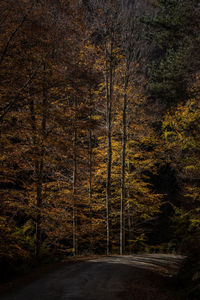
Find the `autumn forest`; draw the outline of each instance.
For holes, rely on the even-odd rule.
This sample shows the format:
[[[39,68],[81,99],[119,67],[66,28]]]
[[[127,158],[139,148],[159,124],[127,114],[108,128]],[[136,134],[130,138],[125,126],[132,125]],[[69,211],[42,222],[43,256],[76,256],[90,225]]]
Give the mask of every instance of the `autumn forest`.
[[[200,185],[200,61],[199,57],[200,35],[200,5],[198,0],[81,0],[0,0],[0,236],[0,265],[8,271],[23,265],[49,257],[53,257],[99,254],[127,254],[143,252],[179,253],[194,255],[200,262]]]

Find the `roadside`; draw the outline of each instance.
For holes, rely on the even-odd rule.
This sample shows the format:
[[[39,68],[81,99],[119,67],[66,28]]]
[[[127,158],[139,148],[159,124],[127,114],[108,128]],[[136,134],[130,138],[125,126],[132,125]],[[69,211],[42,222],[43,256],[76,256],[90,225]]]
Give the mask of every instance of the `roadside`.
[[[156,267],[154,270],[147,270],[142,278],[132,279],[127,286],[127,290],[123,293],[121,293],[121,299],[134,300],[156,300],[154,299],[161,300],[187,300],[185,296],[181,294],[181,290],[175,288],[172,276],[173,276],[171,272],[168,272],[167,268]]]

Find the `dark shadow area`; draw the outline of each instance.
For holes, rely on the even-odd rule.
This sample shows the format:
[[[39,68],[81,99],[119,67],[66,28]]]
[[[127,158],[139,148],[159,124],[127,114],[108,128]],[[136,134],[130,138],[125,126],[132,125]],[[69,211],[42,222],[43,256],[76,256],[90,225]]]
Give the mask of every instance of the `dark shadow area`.
[[[69,266],[64,266],[53,272],[33,281],[22,288],[13,290],[10,294],[5,294],[0,297],[3,300],[33,300],[37,299],[44,300],[65,299],[69,300],[76,299],[89,300],[100,299],[108,300],[121,299],[154,300],[152,299],[168,300],[179,299],[172,295],[170,291],[165,288],[168,281],[167,271],[169,258],[159,258],[146,255],[139,256],[122,256],[108,257],[91,261],[82,262]],[[176,264],[178,259],[172,258],[171,264]],[[165,267],[166,273],[160,266]],[[161,298],[155,297],[157,295]]]

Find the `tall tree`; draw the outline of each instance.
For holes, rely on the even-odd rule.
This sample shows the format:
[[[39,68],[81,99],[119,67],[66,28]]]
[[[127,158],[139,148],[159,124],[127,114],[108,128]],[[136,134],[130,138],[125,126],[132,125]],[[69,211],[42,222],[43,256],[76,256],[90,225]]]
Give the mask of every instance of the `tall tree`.
[[[109,0],[107,1],[98,0],[96,1],[90,1],[85,3],[89,10],[89,14],[91,14],[94,31],[92,37],[95,43],[101,45],[102,48],[105,54],[104,58],[105,62],[104,70],[105,84],[106,112],[106,121],[107,153],[107,169],[106,192],[106,220],[107,242],[106,252],[109,254],[111,250],[111,218],[110,214],[111,210],[111,196],[112,164],[112,115],[113,103],[114,81],[114,71],[116,62],[115,58],[115,54],[118,43],[118,22],[120,11],[121,3],[118,1]],[[96,12],[100,12],[97,14]]]
[[[139,61],[139,54],[141,50],[141,38],[140,40],[141,32],[141,27],[138,21],[137,16],[138,10],[135,2],[122,1],[123,4],[120,19],[121,29],[121,44],[122,52],[124,56],[124,62],[123,87],[123,99],[122,122],[122,138],[121,171],[121,193],[120,216],[120,254],[123,254],[125,246],[125,235],[124,210],[126,195],[126,164],[127,130],[127,119],[128,97],[128,89],[131,77],[133,85],[135,81],[136,83],[136,77],[133,75],[137,73],[136,72],[135,67],[137,70],[137,66]],[[133,61],[135,63],[133,66]]]

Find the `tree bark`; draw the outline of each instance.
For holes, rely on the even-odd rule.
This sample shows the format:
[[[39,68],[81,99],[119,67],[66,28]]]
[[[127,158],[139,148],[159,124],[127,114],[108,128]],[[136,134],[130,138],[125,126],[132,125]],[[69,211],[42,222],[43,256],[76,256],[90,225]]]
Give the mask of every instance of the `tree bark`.
[[[107,100],[106,107],[106,114],[107,136],[107,170],[106,191],[106,214],[107,236],[107,255],[111,254],[110,253],[111,247],[110,239],[111,221],[110,215],[111,201],[111,177],[112,155],[112,111],[113,89],[113,75],[112,56],[113,46],[111,40],[110,47],[110,52],[109,54],[106,46],[106,102]]]
[[[37,208],[36,225],[36,234],[35,255],[37,259],[40,255],[41,243],[41,213],[43,192],[44,160],[45,149],[44,144],[46,137],[46,132],[47,110],[47,96],[46,75],[46,65],[44,62],[44,68],[43,73],[44,71],[43,88],[43,95],[42,110],[42,114],[41,135],[41,145],[38,145],[40,149],[38,149],[40,153],[39,152],[39,157],[36,161],[35,165],[36,177],[37,175],[36,184],[36,204]]]
[[[74,130],[73,149],[73,214],[72,219],[73,225],[72,223],[73,229],[73,255],[76,256],[77,254],[77,132],[76,123],[75,126]],[[77,104],[77,100],[75,100],[75,114],[76,116]]]
[[[125,173],[126,159],[126,153],[127,133],[127,90],[129,78],[129,65],[127,62],[126,66],[126,70],[124,86],[123,108],[122,117],[123,122],[122,125],[122,146],[121,167],[121,193],[120,214],[120,252],[121,256],[124,252],[125,246],[125,230],[124,213],[124,209],[126,194],[126,177]]]
[[[89,213],[90,231],[90,239],[89,244],[90,242],[89,250],[90,254],[92,254],[93,246],[93,236],[92,229],[93,231],[92,224],[92,131],[93,130],[89,129]]]
[[[43,164],[43,160],[41,157],[40,162],[37,161],[35,165],[37,175],[36,188],[36,192],[37,194],[36,199],[36,203],[37,211],[35,228],[36,232],[35,251],[35,255],[37,259],[40,255],[41,243],[41,217],[42,199],[42,190]]]
[[[130,200],[129,201],[130,196],[129,189],[127,189],[127,199],[128,197],[127,206],[127,215],[128,231],[128,242],[129,254],[133,253],[132,252],[132,245],[131,240],[132,236],[131,227],[132,226],[131,221],[131,217]],[[128,146],[127,152],[127,161],[128,177],[130,173],[130,168],[129,151],[129,147]],[[128,143],[130,139],[129,126],[129,124],[127,124],[127,147],[128,145]]]

